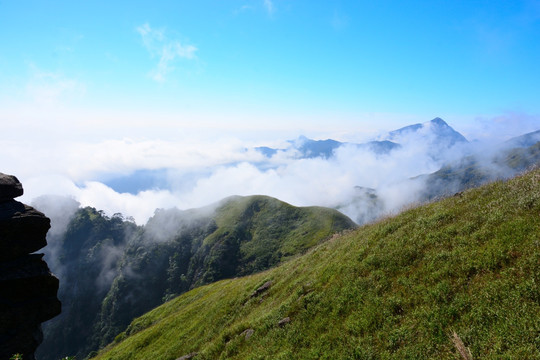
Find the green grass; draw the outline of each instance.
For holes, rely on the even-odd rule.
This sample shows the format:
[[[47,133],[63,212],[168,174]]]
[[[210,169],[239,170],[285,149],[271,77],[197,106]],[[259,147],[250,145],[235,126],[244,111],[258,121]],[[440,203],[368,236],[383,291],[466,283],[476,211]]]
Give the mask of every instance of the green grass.
[[[408,210],[395,217],[382,220],[334,238],[275,268],[255,275],[222,281],[192,290],[133,321],[127,331],[98,355],[96,359],[141,359],[172,360],[195,351],[198,359],[458,359],[454,331],[476,359],[540,359],[540,171],[534,171],[507,182],[496,182],[435,203]],[[259,296],[251,297],[252,292],[268,280],[274,281],[269,290]],[[242,333],[247,329],[254,329],[253,335],[248,340]],[[288,316],[291,322],[281,327],[277,322]]]

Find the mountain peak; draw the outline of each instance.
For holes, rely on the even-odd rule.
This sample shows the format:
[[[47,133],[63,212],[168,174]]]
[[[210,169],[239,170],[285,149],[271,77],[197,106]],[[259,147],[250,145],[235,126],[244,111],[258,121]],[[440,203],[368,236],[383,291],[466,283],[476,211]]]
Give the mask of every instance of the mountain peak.
[[[430,121],[431,124],[435,124],[441,126],[449,126],[444,120],[438,117],[437,117]]]
[[[406,137],[413,133],[426,135],[427,133],[431,134],[432,139],[431,141],[443,148],[447,148],[452,146],[457,143],[466,143],[468,142],[465,137],[455,130],[443,120],[437,117],[432,120],[427,122],[410,125],[390,132],[387,137],[387,140],[395,141],[399,142],[404,137]]]

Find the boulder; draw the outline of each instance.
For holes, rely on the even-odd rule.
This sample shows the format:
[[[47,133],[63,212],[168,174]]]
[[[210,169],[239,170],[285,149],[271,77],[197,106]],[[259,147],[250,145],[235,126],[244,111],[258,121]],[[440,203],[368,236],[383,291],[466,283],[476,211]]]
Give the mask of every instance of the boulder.
[[[0,172],[0,203],[6,201],[13,199],[19,196],[23,195],[23,189],[22,185],[16,177],[12,175],[8,175]]]
[[[24,360],[33,360],[35,350],[42,341],[41,323],[52,318],[61,312],[61,304],[57,297],[59,282],[57,278],[52,274],[43,258],[43,254],[31,254],[47,245],[46,234],[50,227],[50,219],[40,212],[29,206],[12,199],[23,194],[22,186],[15,176],[7,175],[0,173],[0,359],[9,359],[12,355],[17,353],[22,354]]]

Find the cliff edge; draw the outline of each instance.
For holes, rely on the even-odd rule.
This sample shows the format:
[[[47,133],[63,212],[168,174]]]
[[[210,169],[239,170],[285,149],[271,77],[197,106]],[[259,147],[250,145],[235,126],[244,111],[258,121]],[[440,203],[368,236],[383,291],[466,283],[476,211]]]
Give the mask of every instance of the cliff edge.
[[[50,227],[50,219],[37,210],[13,199],[23,194],[23,189],[21,184],[15,176],[0,173],[0,332],[0,359],[7,359],[16,353],[22,354],[25,360],[35,360],[34,352],[42,341],[41,323],[54,317],[61,312],[61,304],[57,297],[59,281],[50,271],[46,263],[42,258],[43,254],[33,253],[46,246],[46,234]]]

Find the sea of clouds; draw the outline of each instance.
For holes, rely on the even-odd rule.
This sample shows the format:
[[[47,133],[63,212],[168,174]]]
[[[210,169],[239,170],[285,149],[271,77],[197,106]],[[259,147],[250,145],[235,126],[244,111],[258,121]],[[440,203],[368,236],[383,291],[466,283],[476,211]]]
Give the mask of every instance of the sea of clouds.
[[[2,141],[2,153],[3,171],[18,176],[24,186],[25,194],[21,200],[29,204],[41,197],[41,205],[44,211],[64,211],[60,206],[44,206],[43,195],[57,195],[73,199],[82,206],[91,206],[110,215],[120,213],[134,218],[138,224],[145,224],[158,208],[172,208],[186,209],[206,206],[232,195],[268,195],[297,206],[322,206],[338,208],[353,219],[362,218],[363,205],[349,201],[357,194],[358,187],[375,189],[382,207],[377,210],[379,214],[393,213],[416,201],[423,184],[409,180],[421,174],[431,174],[445,164],[460,158],[474,147],[489,147],[505,138],[535,130],[535,121],[529,120],[509,132],[509,121],[496,120],[480,122],[476,129],[481,129],[482,141],[472,141],[468,147],[456,146],[443,151],[433,149],[434,143],[428,132],[405,135],[397,140],[403,146],[386,154],[377,154],[367,149],[347,144],[335,150],[333,156],[326,158],[302,158],[287,139],[263,140],[238,138],[231,134],[205,139],[204,134],[174,139],[145,138],[95,139],[91,141],[63,139],[56,137],[56,141]],[[281,150],[269,159],[254,148],[258,146],[270,146]],[[123,183],[141,184],[141,173],[147,178],[145,186],[132,186],[130,190]],[[384,139],[383,132],[375,138]]]

